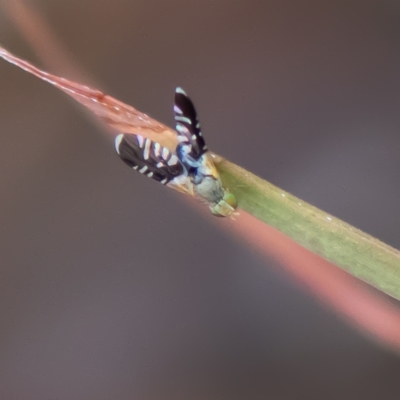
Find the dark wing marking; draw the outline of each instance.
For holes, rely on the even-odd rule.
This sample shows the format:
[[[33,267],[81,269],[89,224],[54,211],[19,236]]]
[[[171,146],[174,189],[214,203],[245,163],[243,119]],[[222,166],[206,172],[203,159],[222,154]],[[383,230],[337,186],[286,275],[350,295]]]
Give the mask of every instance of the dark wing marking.
[[[180,145],[179,144],[180,151],[176,151],[182,162],[189,162],[189,164],[193,166],[193,161],[198,161],[203,154],[208,150],[202,135],[201,128],[194,105],[183,89],[179,87],[175,91],[174,112],[177,132]]]
[[[172,154],[168,149],[163,147],[158,143],[150,140],[139,135],[129,134],[119,134],[115,140],[115,144],[116,150],[120,157],[127,165],[145,175],[163,184],[166,184],[179,176],[186,173],[186,170],[176,155]]]

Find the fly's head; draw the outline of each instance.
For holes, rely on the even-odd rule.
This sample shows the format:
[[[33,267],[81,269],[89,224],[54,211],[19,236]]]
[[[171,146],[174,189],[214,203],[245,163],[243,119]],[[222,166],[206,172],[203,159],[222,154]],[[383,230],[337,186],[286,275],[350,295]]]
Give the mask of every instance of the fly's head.
[[[228,191],[226,189],[223,198],[217,203],[211,206],[210,207],[211,213],[216,216],[221,217],[225,217],[232,216],[237,208],[238,204],[236,197],[231,193]]]

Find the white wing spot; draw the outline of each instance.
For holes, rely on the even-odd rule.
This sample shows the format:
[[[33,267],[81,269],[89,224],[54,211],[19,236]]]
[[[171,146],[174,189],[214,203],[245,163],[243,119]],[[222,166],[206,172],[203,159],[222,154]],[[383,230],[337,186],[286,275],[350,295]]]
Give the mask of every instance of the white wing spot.
[[[143,147],[144,139],[141,135],[137,135],[137,139],[139,144],[140,149],[141,148]]]
[[[192,122],[189,118],[182,116],[175,116],[175,120],[178,121],[184,122],[191,125],[192,123]]]
[[[137,164],[136,166],[131,167],[135,170],[139,169],[138,168]]]
[[[160,155],[160,153],[161,145],[160,144],[156,142],[155,144],[154,142],[154,152],[157,157],[161,156]]]
[[[194,133],[192,136],[192,140],[194,141],[198,138],[197,137]]]
[[[163,159],[167,159],[170,152],[169,151],[167,148],[163,148],[162,151],[162,157]]]
[[[178,158],[174,155],[173,154],[167,164],[170,166],[172,165],[176,165],[178,162]]]
[[[146,175],[150,178],[153,176],[153,172],[150,172]]]
[[[166,184],[167,182],[167,178],[164,178],[160,183],[162,184]]]
[[[177,93],[183,94],[183,95],[187,96],[186,92],[180,87],[177,87],[175,91]]]
[[[188,129],[184,126],[178,123],[176,126],[177,131],[178,131],[183,134],[187,134],[189,133]]]
[[[143,174],[148,168],[147,166],[144,166],[138,171]]]
[[[183,113],[181,109],[176,105],[174,105],[174,112],[182,115]]]
[[[123,140],[124,136],[125,135],[121,133],[121,134],[118,135],[115,139],[115,148],[118,154],[120,154],[119,148],[122,140]]]
[[[150,151],[151,141],[150,139],[146,139],[145,141],[145,145],[143,155],[145,160],[147,160],[149,159]]]
[[[156,165],[157,168],[160,168],[164,166],[164,163],[162,162],[158,162]]]

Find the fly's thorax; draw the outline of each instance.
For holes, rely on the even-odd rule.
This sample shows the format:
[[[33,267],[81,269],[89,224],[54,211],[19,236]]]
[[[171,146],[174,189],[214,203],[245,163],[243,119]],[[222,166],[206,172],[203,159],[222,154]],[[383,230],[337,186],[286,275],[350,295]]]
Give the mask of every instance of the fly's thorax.
[[[193,181],[195,193],[201,198],[207,201],[208,203],[215,204],[219,202],[223,199],[224,195],[224,190],[220,180],[215,178],[212,176],[205,176],[198,174],[194,177]]]
[[[195,194],[207,202],[213,215],[224,217],[229,216],[234,213],[237,207],[237,201],[234,195],[227,191],[223,186],[218,173],[211,159],[205,155],[200,159],[194,174],[190,174]]]

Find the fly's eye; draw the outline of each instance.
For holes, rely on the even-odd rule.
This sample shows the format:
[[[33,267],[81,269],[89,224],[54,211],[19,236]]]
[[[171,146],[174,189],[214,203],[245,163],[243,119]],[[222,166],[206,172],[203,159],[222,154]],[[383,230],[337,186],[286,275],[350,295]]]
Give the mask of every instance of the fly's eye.
[[[236,197],[231,193],[228,192],[224,195],[223,199],[226,203],[234,209],[236,209],[238,204]]]
[[[213,215],[220,217],[224,217],[231,216],[233,212],[237,207],[237,201],[234,195],[228,192],[226,192],[222,200],[218,203],[211,207],[210,208],[211,211]]]

